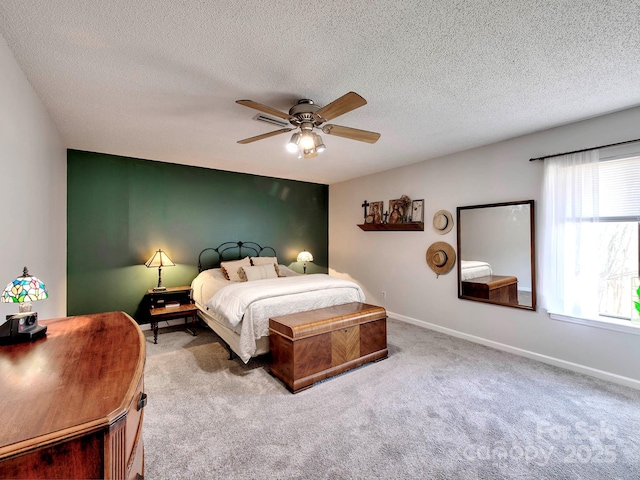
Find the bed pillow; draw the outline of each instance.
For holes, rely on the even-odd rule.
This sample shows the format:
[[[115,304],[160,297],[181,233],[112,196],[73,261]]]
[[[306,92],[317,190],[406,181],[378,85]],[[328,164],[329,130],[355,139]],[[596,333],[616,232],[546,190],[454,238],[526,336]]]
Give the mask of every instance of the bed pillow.
[[[224,272],[222,268],[213,268],[211,269],[203,270],[200,275],[210,278],[220,279],[227,280],[227,279]]]
[[[302,274],[297,272],[293,270],[287,266],[282,264],[278,266],[278,272],[280,277],[286,277],[302,275]]]
[[[233,282],[238,282],[242,281],[237,271],[242,267],[247,266],[251,266],[251,262],[249,257],[242,258],[244,259],[234,261],[222,262],[221,261],[220,266],[225,274],[225,278]]]
[[[280,273],[278,265],[278,261],[277,257],[251,257],[251,262],[253,266],[269,265],[273,263],[277,276],[280,277],[285,276]]]
[[[245,281],[263,280],[261,279],[277,278],[278,276],[274,264],[265,264],[267,265],[249,266],[244,266],[239,269],[244,273]]]

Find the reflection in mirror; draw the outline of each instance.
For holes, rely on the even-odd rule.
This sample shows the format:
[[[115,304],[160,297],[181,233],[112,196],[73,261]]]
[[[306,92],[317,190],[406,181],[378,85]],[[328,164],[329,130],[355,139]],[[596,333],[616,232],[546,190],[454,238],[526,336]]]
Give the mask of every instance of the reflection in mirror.
[[[458,294],[460,298],[532,310],[536,310],[535,261],[534,200],[520,201],[461,207],[457,207],[458,251]]]

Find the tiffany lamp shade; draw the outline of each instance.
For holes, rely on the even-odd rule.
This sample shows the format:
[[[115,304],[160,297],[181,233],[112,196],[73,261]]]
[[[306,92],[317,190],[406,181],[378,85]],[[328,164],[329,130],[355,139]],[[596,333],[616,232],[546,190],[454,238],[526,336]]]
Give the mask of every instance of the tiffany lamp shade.
[[[19,303],[19,312],[31,312],[31,302],[48,298],[48,293],[43,282],[37,278],[29,274],[27,267],[24,267],[22,276],[18,277],[8,284],[2,293],[0,301],[4,303]]]

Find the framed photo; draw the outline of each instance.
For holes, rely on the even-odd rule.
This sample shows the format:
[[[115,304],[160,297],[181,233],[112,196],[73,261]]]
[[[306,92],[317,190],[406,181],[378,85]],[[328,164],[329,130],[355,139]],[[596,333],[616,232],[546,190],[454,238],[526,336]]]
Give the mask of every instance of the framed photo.
[[[383,211],[384,209],[382,201],[370,202],[370,214],[372,217],[372,223],[379,224],[383,223]]]
[[[419,222],[424,223],[424,199],[419,200],[413,200],[411,210],[411,222]]]
[[[391,224],[396,223],[404,223],[404,217],[408,215],[408,211],[406,213],[403,205],[405,203],[400,199],[396,199],[394,200],[389,200],[389,208],[388,212],[389,214],[388,218],[387,223]]]

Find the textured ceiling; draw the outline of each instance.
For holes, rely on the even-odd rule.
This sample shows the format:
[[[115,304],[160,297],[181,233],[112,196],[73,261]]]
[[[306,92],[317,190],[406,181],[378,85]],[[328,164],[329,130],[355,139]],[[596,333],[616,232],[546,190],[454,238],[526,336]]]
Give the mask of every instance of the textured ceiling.
[[[640,105],[640,1],[595,0],[555,1],[365,0],[302,2],[275,0],[224,1],[190,0],[1,0],[0,5],[0,32],[48,110],[67,148],[108,153],[234,171],[329,184],[622,109]],[[301,98],[310,98],[322,106],[353,90],[369,103],[330,122],[382,133],[376,145],[325,135],[327,150],[315,159],[299,160],[284,149],[288,133],[242,146],[235,141],[280,128],[252,120],[257,111],[235,104],[236,99],[248,99],[286,111]]]

